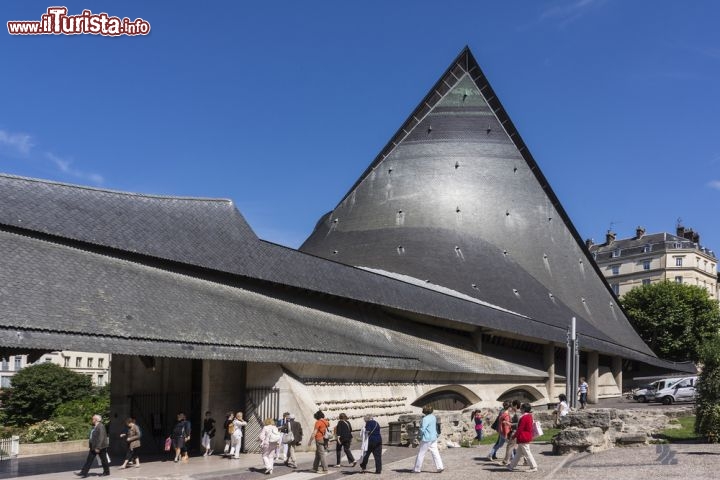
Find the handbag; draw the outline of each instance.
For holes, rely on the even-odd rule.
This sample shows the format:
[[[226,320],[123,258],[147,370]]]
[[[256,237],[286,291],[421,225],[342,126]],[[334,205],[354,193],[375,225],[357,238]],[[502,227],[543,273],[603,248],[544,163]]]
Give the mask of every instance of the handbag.
[[[295,441],[293,432],[292,431],[288,431],[288,432],[283,434],[282,439],[282,443],[285,444],[289,444]]]
[[[544,432],[543,431],[541,424],[539,420],[535,420],[533,423],[533,427],[532,436],[533,439],[537,437],[542,436]]]
[[[276,427],[268,433],[268,443],[276,443],[280,442],[282,438],[282,434],[278,431]]]
[[[165,441],[164,445],[164,449],[167,453],[168,452],[171,450],[172,446],[172,441],[170,436],[168,436]]]

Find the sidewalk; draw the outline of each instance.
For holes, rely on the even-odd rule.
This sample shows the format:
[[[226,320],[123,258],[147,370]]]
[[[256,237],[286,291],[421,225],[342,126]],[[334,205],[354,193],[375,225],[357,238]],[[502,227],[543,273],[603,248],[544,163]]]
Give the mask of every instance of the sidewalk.
[[[471,478],[508,480],[515,478],[566,480],[606,480],[610,478],[626,480],[646,480],[657,477],[700,480],[716,479],[720,462],[720,445],[694,444],[657,445],[617,448],[593,454],[585,453],[563,456],[552,455],[550,443],[539,443],[531,446],[539,468],[537,473],[508,472],[505,467],[485,459],[490,446],[479,448],[457,448],[440,451],[445,465],[445,472],[436,474],[430,454],[426,456],[422,474],[411,474],[417,449],[401,447],[387,447],[383,454],[383,473],[368,477],[374,480],[395,479],[421,480],[435,478],[449,480]],[[360,473],[360,467],[331,468],[329,475],[320,475],[311,471],[314,452],[298,453],[298,470],[293,470],[277,464],[272,475],[264,475],[260,454],[244,454],[240,460],[230,460],[219,457],[193,457],[187,464],[157,461],[144,462],[141,467],[119,470],[116,465],[111,465],[111,479],[146,480],[245,480],[280,477],[284,480],[339,479]],[[64,461],[54,463],[55,468],[65,465],[62,470],[35,471],[33,475],[22,474],[22,480],[65,480],[77,478],[73,474],[81,465],[85,455],[73,459],[69,454]],[[93,468],[90,478],[100,478],[101,468]],[[328,456],[330,465],[335,461],[334,449]],[[368,466],[368,472],[375,472],[372,459]]]

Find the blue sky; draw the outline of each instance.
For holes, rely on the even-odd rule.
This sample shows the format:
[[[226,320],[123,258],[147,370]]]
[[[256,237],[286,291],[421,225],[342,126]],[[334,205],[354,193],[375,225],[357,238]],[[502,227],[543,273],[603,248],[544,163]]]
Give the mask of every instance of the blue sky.
[[[720,2],[592,0],[522,1],[348,1],[198,2],[94,1],[47,2],[3,1],[2,14],[0,96],[0,172],[142,193],[231,198],[261,238],[294,247],[301,245],[321,215],[333,208],[463,47],[468,44],[582,237],[602,240],[610,225],[624,238],[640,224],[650,232],[673,231],[678,218],[701,234],[702,244],[720,252],[720,53]],[[76,15],[84,9],[150,22],[150,36],[112,38],[92,35],[10,36],[4,23],[13,20],[38,20],[49,6],[60,4]]]

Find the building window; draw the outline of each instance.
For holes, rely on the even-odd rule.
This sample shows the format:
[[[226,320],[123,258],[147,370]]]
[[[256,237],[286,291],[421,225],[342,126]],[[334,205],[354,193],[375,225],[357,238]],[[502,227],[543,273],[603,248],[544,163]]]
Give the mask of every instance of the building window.
[[[643,247],[643,253],[647,253],[651,252],[652,249],[650,244],[645,244]]]
[[[616,249],[611,252],[611,258],[615,258],[619,257],[621,252],[620,249]]]
[[[611,284],[611,287],[613,291],[616,295],[619,295],[619,284]]]
[[[651,284],[651,280],[649,279],[643,279],[642,281],[642,285],[649,285]]]
[[[675,257],[675,266],[678,267],[682,267],[683,265],[683,257]]]
[[[91,357],[87,358],[87,368],[93,368],[93,359],[94,358]]]
[[[673,244],[673,248],[678,249],[682,248],[682,243],[676,242]]]
[[[11,386],[11,376],[2,376],[0,380],[0,388],[10,388]]]
[[[675,282],[678,283],[683,283],[683,277],[681,276],[676,276],[675,278]]]
[[[611,269],[613,275],[619,275],[620,265],[613,265],[612,264]]]
[[[14,361],[14,369],[15,371],[19,371],[22,367],[22,357],[20,356],[15,356]]]
[[[64,367],[69,368],[70,366],[70,357],[64,357]]]
[[[644,260],[643,263],[643,270],[648,270],[650,269],[651,261],[649,260]]]
[[[48,357],[45,358],[45,363],[50,363],[52,362],[52,358]]]
[[[9,363],[7,358],[3,358],[2,361],[2,371],[9,371]]]
[[[77,368],[81,368],[82,364],[82,358],[80,357],[76,357],[75,366]]]
[[[103,358],[99,358],[98,361],[98,368],[104,368],[104,360]]]
[[[99,386],[101,387],[105,385],[104,376],[105,375],[98,375],[97,378],[97,386]]]

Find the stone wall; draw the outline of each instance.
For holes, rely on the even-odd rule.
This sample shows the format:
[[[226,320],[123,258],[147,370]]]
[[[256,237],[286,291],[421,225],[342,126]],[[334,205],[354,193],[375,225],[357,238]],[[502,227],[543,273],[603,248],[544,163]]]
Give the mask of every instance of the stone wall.
[[[560,419],[558,427],[562,429],[552,440],[554,454],[564,454],[580,451],[596,452],[619,446],[639,444],[643,445],[648,444],[653,435],[670,426],[669,419],[681,416],[693,414],[693,406],[664,409],[633,409],[629,410],[607,409],[591,409],[572,412]]]

